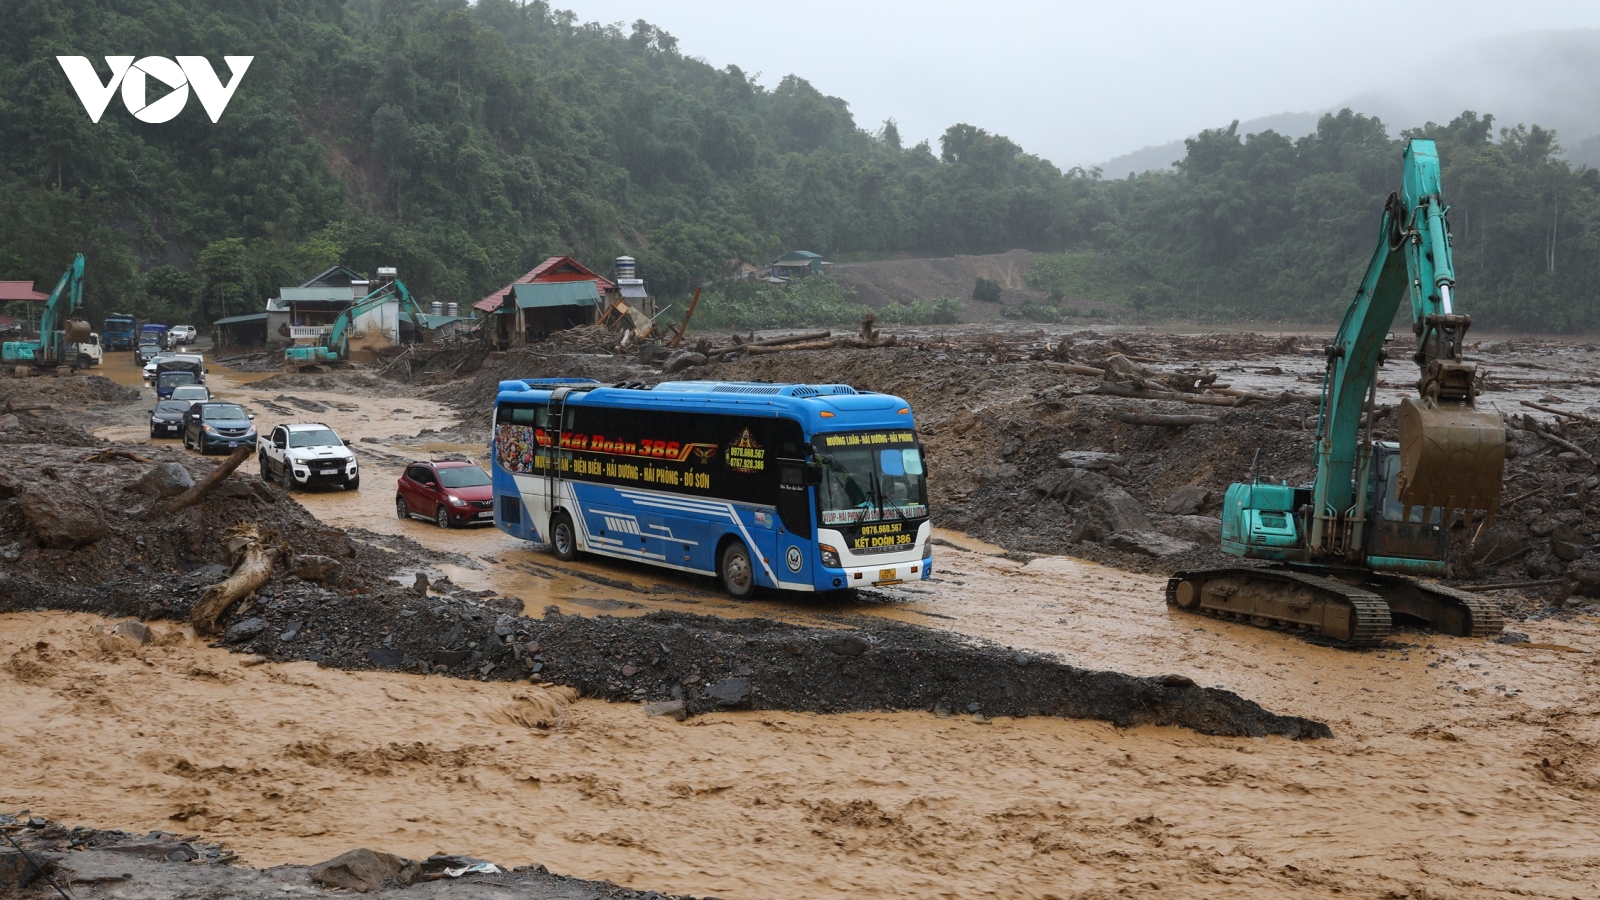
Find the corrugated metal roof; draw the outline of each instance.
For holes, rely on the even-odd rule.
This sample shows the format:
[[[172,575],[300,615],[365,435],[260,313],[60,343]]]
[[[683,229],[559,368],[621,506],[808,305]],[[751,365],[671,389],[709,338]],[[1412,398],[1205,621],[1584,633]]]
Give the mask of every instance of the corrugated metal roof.
[[[600,297],[595,282],[591,280],[551,283],[517,284],[513,286],[513,294],[516,306],[520,309],[567,306],[592,306],[598,304]]]
[[[470,322],[473,317],[465,316],[455,316],[443,315],[421,314],[420,317],[424,326],[429,329],[434,329],[452,322],[463,321]],[[408,321],[404,319],[401,321]]]
[[[568,256],[554,256],[547,259],[509,285],[473,304],[474,308],[488,312],[497,310],[516,284],[523,284],[592,279],[598,291],[610,290],[616,286],[610,280],[596,274]],[[572,272],[554,272],[564,263],[570,264]]]
[[[34,281],[0,281],[0,302],[20,301],[33,302],[41,302],[49,299],[50,295],[34,290]]]
[[[267,320],[268,314],[264,312],[260,313],[234,316],[216,320],[213,322],[213,326],[241,324],[258,321],[263,322]]]
[[[326,302],[341,301],[352,302],[356,299],[353,295],[351,287],[281,287],[279,299],[286,302]]]
[[[778,260],[777,263],[794,262],[798,262],[809,263],[809,261],[821,258],[820,254],[808,251],[798,250],[787,253]]]

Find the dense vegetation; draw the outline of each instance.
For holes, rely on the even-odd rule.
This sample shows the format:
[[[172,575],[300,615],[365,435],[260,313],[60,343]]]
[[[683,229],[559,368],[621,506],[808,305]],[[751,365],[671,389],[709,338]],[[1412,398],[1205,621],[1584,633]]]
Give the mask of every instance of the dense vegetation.
[[[1399,177],[1399,145],[1376,120],[1347,113],[1325,118],[1316,134],[1293,142],[1270,132],[1245,138],[1229,127],[1199,135],[1177,172],[1104,182],[1094,172],[1063,171],[998,135],[957,123],[937,143],[904,147],[892,120],[870,131],[855,123],[847,104],[790,75],[768,89],[734,65],[718,68],[680,54],[673,37],[641,20],[628,29],[588,24],[543,2],[436,0],[91,0],[77,4],[11,0],[0,56],[0,276],[53,282],[76,249],[89,255],[91,314],[118,308],[202,320],[261,309],[264,298],[338,260],[364,270],[392,264],[421,298],[472,302],[552,253],[568,252],[603,272],[615,254],[632,251],[656,294],[680,302],[698,283],[796,247],[854,259],[900,251],[985,253],[1020,247],[1057,253],[1035,267],[1034,284],[1054,295],[1136,306],[1149,316],[1332,317],[1370,251],[1378,208]],[[1597,173],[1558,161],[1552,133],[1535,128],[1495,131],[1489,118],[1472,115],[1418,130],[1442,141],[1464,300],[1482,322],[1538,328],[1596,327],[1600,229]],[[115,98],[98,125],[89,121],[54,57],[103,55],[206,55],[226,79],[223,54],[256,56],[220,123],[212,124],[196,103],[165,125],[138,123]],[[706,323],[753,326],[784,302],[852,314],[859,307],[839,286],[789,290],[723,285],[706,298]],[[950,319],[957,301],[928,302],[885,312],[885,318]]]

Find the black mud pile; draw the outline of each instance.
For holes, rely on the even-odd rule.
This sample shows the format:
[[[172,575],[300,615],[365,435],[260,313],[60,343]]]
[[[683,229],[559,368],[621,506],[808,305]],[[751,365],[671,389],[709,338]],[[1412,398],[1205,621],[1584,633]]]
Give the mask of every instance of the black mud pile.
[[[815,711],[914,709],[1013,716],[1054,715],[1103,719],[1120,725],[1171,724],[1222,735],[1326,736],[1327,726],[1309,720],[1277,716],[1231,693],[1182,682],[1079,670],[1056,661],[915,626],[875,621],[852,633],[766,621],[660,614],[637,618],[518,617],[522,604],[419,579],[403,585],[394,576],[424,568],[432,558],[422,548],[359,539],[318,522],[280,489],[242,468],[200,503],[170,518],[142,513],[174,481],[198,481],[219,462],[163,446],[73,446],[20,442],[8,445],[9,465],[0,478],[0,611],[50,609],[185,620],[202,593],[229,571],[228,532],[242,523],[253,526],[286,551],[287,560],[253,598],[238,603],[224,621],[226,646],[277,660],[305,660],[351,669],[382,668],[496,680],[536,679],[576,687],[583,695],[617,701],[684,702],[684,713],[739,707]],[[55,410],[24,413],[12,427],[20,436],[50,434]],[[145,455],[142,462],[115,455],[117,450]]]
[[[496,873],[460,870],[486,861],[471,857],[441,854],[415,861],[358,849],[317,865],[286,865],[263,869],[232,865],[233,853],[215,844],[198,843],[198,837],[156,831],[145,835],[73,826],[26,815],[26,811],[16,816],[0,814],[0,825],[21,849],[0,841],[0,896],[57,897],[56,885],[80,900],[122,897],[189,897],[213,900],[266,900],[339,888],[375,897],[447,897],[471,900],[516,896],[538,900],[685,900],[689,898],[552,874],[541,864]]]

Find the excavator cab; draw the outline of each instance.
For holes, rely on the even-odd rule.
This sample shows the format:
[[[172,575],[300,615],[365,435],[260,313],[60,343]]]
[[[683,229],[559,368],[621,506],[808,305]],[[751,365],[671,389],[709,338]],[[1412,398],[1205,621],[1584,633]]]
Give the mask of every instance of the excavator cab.
[[[1376,481],[1369,515],[1371,520],[1367,531],[1366,548],[1367,562],[1374,569],[1406,572],[1416,574],[1442,572],[1450,534],[1444,526],[1444,509],[1440,507],[1408,506],[1402,501],[1398,484],[1402,468],[1401,446],[1393,442],[1379,442],[1374,445]]]

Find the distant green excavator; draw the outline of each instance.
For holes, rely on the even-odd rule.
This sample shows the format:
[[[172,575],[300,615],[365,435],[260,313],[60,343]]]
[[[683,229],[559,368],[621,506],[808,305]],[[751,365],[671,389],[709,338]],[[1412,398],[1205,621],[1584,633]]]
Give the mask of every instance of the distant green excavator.
[[[329,331],[322,336],[319,344],[290,346],[285,351],[285,365],[293,368],[344,361],[349,359],[349,332],[355,320],[394,299],[398,300],[400,312],[410,317],[418,335],[424,334],[426,330],[424,314],[403,283],[397,279],[381,285],[340,313]]]
[[[45,304],[40,319],[40,336],[38,340],[7,342],[0,346],[0,361],[10,364],[43,368],[62,366],[82,367],[88,364],[88,360],[80,357],[75,345],[91,340],[91,323],[71,316],[81,307],[85,262],[84,256],[80,252],[63,274]]]
[[[1411,140],[1405,151],[1402,190],[1389,196],[1382,215],[1378,245],[1336,336],[1328,346],[1315,448],[1315,483],[1298,487],[1257,477],[1230,486],[1224,500],[1221,540],[1224,553],[1273,562],[1269,565],[1178,572],[1167,583],[1167,603],[1179,609],[1271,627],[1298,629],[1353,647],[1382,643],[1396,618],[1459,637],[1493,635],[1504,627],[1500,609],[1481,596],[1404,576],[1443,575],[1454,523],[1475,536],[1491,523],[1500,506],[1506,433],[1500,415],[1475,408],[1475,366],[1463,361],[1464,338],[1472,320],[1452,308],[1455,277],[1436,146],[1429,140]],[[1389,326],[1408,291],[1417,343],[1418,397],[1402,399],[1398,412],[1399,443],[1372,440],[1378,369],[1385,360]],[[1475,514],[1484,516],[1473,532]]]

